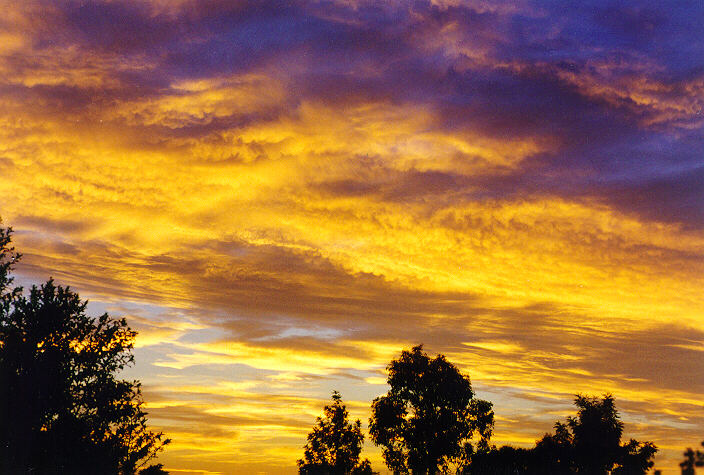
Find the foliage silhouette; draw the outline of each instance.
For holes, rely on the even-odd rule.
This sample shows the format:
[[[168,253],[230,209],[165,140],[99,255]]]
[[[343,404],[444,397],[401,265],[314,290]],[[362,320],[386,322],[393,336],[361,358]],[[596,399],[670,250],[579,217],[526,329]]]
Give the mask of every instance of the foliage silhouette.
[[[696,472],[695,467],[704,467],[704,452],[698,450],[694,451],[692,448],[687,448],[687,450],[683,453],[684,459],[679,465],[680,466],[682,475],[695,475]],[[700,444],[704,447],[704,441]]]
[[[503,446],[499,448],[493,447],[489,450],[484,451],[473,454],[470,465],[464,468],[463,474],[498,475],[509,475],[524,474],[537,475],[536,469],[535,455],[534,451],[530,449],[515,448],[510,446]]]
[[[612,395],[606,395],[601,399],[577,395],[575,403],[579,409],[577,417],[569,417],[566,423],[556,422],[554,434],[546,434],[531,450],[503,447],[474,455],[469,469],[464,472],[473,475],[515,474],[532,475],[569,474],[574,473],[599,475],[607,473],[625,475],[645,474],[653,465],[652,459],[658,450],[652,442],[639,442],[633,439],[621,446],[623,424],[619,419]]]
[[[350,424],[348,411],[343,403],[339,392],[332,391],[332,404],[324,406],[324,417],[318,417],[312,432],[308,436],[304,451],[304,458],[298,461],[299,473],[307,475],[369,475],[373,474],[369,460],[359,461],[364,437],[361,431],[361,423],[359,419]]]
[[[160,464],[154,464],[147,467],[139,471],[139,475],[169,475],[169,472],[163,469],[163,464],[159,463]]]
[[[451,463],[466,458],[473,450],[470,440],[476,431],[480,436],[479,449],[487,449],[493,426],[493,412],[491,402],[475,399],[469,378],[461,374],[458,369],[441,354],[431,360],[420,345],[408,351],[403,351],[400,358],[391,362],[387,367],[390,389],[386,395],[376,398],[372,404],[372,416],[370,420],[370,435],[375,444],[383,447],[383,455],[388,468],[397,473],[432,474],[447,467]]]
[[[85,316],[86,302],[68,288],[57,286],[50,280],[39,287],[33,286],[27,297],[17,288],[12,288],[11,269],[19,257],[10,246],[11,228],[0,229],[0,382],[0,473],[70,473],[133,474],[169,442],[161,433],[154,433],[147,428],[139,381],[118,380],[116,373],[133,363],[132,348],[135,335],[124,319],[115,320],[105,314],[96,319]]]

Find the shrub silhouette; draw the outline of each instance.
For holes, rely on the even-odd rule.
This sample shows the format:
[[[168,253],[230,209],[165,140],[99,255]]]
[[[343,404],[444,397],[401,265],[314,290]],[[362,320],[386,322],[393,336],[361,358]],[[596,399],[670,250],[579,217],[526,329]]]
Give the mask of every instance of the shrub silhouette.
[[[139,471],[139,475],[167,475],[170,473],[163,469],[163,464],[159,463],[160,464],[154,464],[150,466]]]

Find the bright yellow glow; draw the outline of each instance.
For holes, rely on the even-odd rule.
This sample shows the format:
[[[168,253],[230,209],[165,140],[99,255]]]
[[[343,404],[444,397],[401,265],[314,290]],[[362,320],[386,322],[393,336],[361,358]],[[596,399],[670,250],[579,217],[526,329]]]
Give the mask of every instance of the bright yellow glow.
[[[163,457],[172,473],[293,473],[307,435],[332,389],[341,389],[353,417],[367,423],[371,399],[384,391],[386,365],[405,348],[423,342],[430,353],[441,352],[469,374],[479,397],[496,398],[496,443],[531,444],[556,421],[572,413],[568,405],[573,393],[613,393],[640,437],[679,452],[686,442],[673,431],[695,432],[702,396],[673,374],[682,354],[704,350],[687,332],[704,331],[704,231],[653,219],[593,199],[541,190],[520,196],[513,193],[511,179],[534,170],[542,156],[563,151],[565,138],[526,126],[527,133],[481,128],[482,117],[451,118],[429,100],[401,101],[383,94],[305,93],[288,71],[307,65],[258,63],[245,73],[219,72],[193,79],[159,77],[157,59],[57,43],[35,53],[37,4],[0,1],[6,20],[0,41],[0,209],[4,224],[14,226],[16,246],[25,256],[18,270],[24,279],[40,281],[52,276],[138,328],[136,374],[143,380],[150,419],[174,441]],[[559,69],[554,76],[586,100],[626,109],[649,108],[636,122],[645,129],[688,118],[688,128],[698,127],[704,80],[695,77],[675,86],[657,80],[650,62],[626,75],[617,63],[591,60],[580,73]],[[418,32],[425,55],[455,58],[457,74],[478,67],[527,75],[537,65],[495,58],[493,45],[471,43],[457,20],[429,33]],[[195,6],[190,0],[143,2],[152,14],[173,18]],[[663,352],[654,369],[628,345],[631,336]],[[125,90],[125,82],[136,73],[155,73],[155,91]],[[507,13],[519,7],[472,2],[481,14]],[[382,457],[367,439],[365,452],[380,470]],[[436,0],[441,10],[462,2]]]

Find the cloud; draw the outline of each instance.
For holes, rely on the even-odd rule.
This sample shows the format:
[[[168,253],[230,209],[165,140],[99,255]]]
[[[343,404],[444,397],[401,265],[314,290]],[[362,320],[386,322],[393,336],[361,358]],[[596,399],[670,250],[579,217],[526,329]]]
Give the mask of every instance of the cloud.
[[[703,251],[701,137],[704,82],[700,65],[700,6],[616,5],[611,2],[486,2],[482,1],[346,2],[105,1],[85,3],[43,1],[0,2],[4,12],[0,38],[0,211],[25,257],[18,268],[23,282],[53,276],[112,313],[128,315],[139,333],[137,353],[146,363],[130,370],[154,387],[152,416],[179,440],[168,468],[239,473],[294,469],[306,433],[331,389],[342,388],[363,420],[366,403],[381,392],[384,365],[402,349],[419,342],[459,363],[471,376],[478,392],[495,401],[502,440],[528,444],[570,411],[569,399],[575,391],[612,390],[638,437],[658,439],[673,462],[701,422],[694,401],[700,399]],[[265,414],[282,412],[288,416],[278,423]]]

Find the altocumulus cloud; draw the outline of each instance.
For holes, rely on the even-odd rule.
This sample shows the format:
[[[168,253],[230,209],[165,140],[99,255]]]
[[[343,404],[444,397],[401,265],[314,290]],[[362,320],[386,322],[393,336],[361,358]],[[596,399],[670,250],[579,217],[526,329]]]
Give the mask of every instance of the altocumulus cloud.
[[[154,421],[177,441],[163,457],[169,468],[227,473],[292,472],[309,427],[332,388],[341,389],[355,417],[366,418],[370,399],[382,392],[383,366],[403,348],[423,340],[432,352],[443,352],[469,372],[480,395],[496,402],[498,442],[530,444],[569,408],[571,393],[612,390],[636,438],[652,439],[664,449],[656,465],[675,467],[679,449],[701,438],[702,299],[704,238],[702,161],[704,78],[699,61],[704,45],[698,40],[704,6],[692,4],[577,2],[391,1],[146,1],[0,1],[4,14],[0,24],[0,212],[25,256],[18,270],[25,281],[54,277],[92,298],[94,308],[128,316],[143,333],[134,374],[144,381]],[[367,447],[379,468],[380,455]]]

